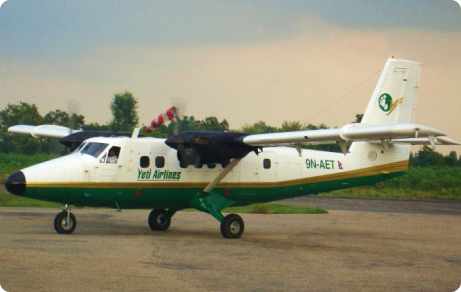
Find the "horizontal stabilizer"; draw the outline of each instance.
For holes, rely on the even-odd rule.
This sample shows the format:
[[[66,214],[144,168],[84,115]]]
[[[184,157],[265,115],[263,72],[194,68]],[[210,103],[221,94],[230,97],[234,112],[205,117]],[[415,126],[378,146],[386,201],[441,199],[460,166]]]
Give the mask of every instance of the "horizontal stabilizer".
[[[17,125],[8,128],[8,132],[12,133],[21,134],[25,134],[30,135],[36,138],[50,137],[51,138],[62,138],[76,132],[80,132],[80,130],[74,130],[63,126],[53,125],[42,125],[38,126],[22,125]]]

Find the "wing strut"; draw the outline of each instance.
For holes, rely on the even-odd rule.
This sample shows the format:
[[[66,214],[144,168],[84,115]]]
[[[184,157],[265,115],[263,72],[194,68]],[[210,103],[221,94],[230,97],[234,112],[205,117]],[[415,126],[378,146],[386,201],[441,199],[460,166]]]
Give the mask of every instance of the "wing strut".
[[[210,193],[223,178],[240,162],[242,158],[238,158],[240,159],[233,159],[221,172],[216,178],[207,185],[203,191],[205,193]]]
[[[243,158],[234,159],[223,169],[221,173],[206,186],[203,191],[197,193],[196,195],[189,203],[192,207],[203,212],[209,213],[214,217],[220,222],[222,222],[224,218],[221,212],[224,209],[236,203],[236,202],[225,197],[212,191],[218,184]]]

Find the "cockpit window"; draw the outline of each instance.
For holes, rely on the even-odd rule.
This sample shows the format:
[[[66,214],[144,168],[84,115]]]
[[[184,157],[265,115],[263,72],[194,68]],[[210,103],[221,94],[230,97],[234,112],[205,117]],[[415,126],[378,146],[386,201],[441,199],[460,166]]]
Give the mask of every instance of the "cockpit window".
[[[108,145],[109,144],[101,143],[88,143],[82,148],[81,153],[90,155],[96,158],[105,150]]]
[[[102,161],[100,162],[105,163],[116,164],[118,161],[119,156],[120,152],[120,147],[114,146],[110,148],[108,152],[108,155],[106,155],[101,159]]]
[[[85,147],[87,143],[82,143],[78,146],[79,147],[75,149],[73,153],[77,153],[81,151],[84,147],[84,145]]]

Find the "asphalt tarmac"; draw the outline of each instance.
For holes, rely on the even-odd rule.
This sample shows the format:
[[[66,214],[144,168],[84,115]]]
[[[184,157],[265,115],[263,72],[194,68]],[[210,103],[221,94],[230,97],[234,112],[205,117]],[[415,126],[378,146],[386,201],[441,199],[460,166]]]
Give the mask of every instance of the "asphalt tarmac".
[[[285,201],[291,204],[330,205],[329,214],[315,215],[266,215],[242,214],[245,224],[245,232],[240,240],[222,239],[217,221],[205,213],[177,212],[168,232],[151,232],[147,225],[148,210],[124,210],[120,213],[105,209],[76,209],[72,211],[78,219],[77,230],[71,235],[57,235],[53,228],[54,216],[60,211],[53,209],[0,208],[0,284],[7,292],[26,291],[326,291],[456,291],[461,283],[461,216],[458,203],[447,203],[455,211],[451,213],[444,207],[438,213],[435,206],[430,212],[400,212],[401,207],[389,207],[390,201],[381,202],[385,209],[373,210],[380,201],[370,200],[368,211],[364,201],[349,200],[344,204],[361,209],[352,211],[340,210],[339,198],[320,202],[318,197]],[[426,202],[413,202],[412,210],[424,209]],[[396,201],[395,206],[404,202]]]

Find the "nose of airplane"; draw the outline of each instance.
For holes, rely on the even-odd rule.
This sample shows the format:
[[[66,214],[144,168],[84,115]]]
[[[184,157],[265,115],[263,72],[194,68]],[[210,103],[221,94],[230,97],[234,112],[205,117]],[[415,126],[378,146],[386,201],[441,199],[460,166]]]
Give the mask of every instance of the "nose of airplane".
[[[5,183],[5,186],[8,192],[15,195],[20,196],[24,194],[26,187],[26,180],[24,175],[22,171],[17,171],[9,176]]]

